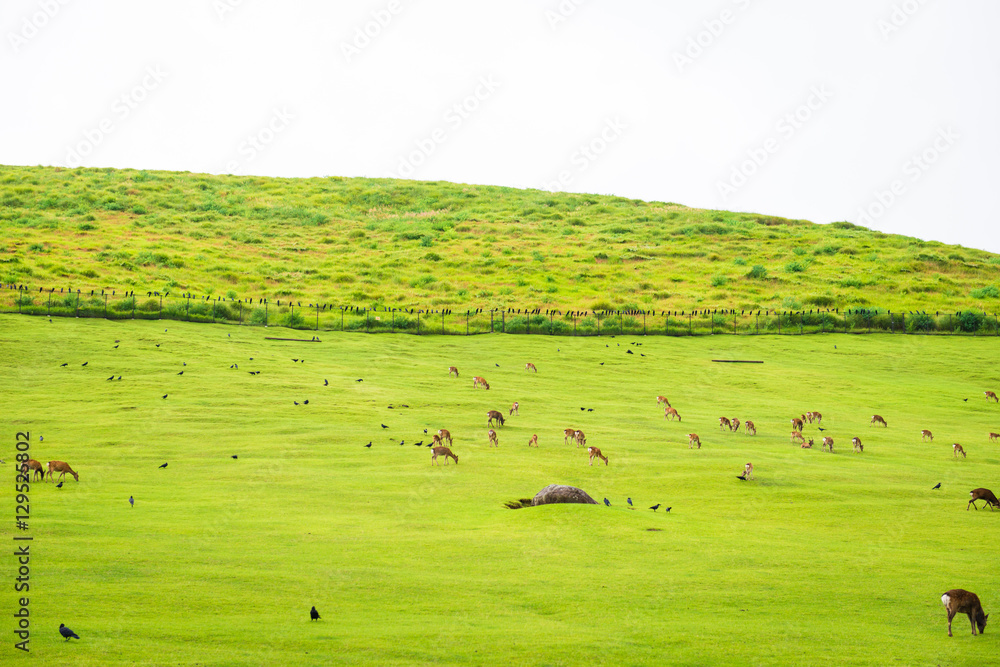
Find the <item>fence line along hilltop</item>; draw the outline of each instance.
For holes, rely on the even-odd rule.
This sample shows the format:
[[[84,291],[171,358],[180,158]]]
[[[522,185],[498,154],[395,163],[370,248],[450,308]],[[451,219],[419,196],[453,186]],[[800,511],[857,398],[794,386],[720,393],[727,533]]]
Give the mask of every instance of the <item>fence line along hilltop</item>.
[[[997,313],[974,310],[953,312],[893,311],[876,308],[789,310],[702,309],[688,310],[561,310],[533,308],[479,308],[467,310],[334,305],[282,299],[220,297],[148,292],[144,295],[126,290],[89,290],[0,284],[0,312],[53,317],[80,317],[114,319],[159,319],[233,324],[247,326],[279,326],[302,330],[457,335],[492,333],[580,336],[609,335],[660,335],[681,336],[727,334],[772,334],[857,333],[1000,335]]]

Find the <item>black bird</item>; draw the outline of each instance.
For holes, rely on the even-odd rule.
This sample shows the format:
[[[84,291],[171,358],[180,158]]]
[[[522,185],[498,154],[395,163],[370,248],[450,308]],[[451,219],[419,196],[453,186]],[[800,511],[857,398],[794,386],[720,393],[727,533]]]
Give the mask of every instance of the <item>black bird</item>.
[[[422,440],[416,443],[415,442],[416,446],[422,446],[424,444]]]
[[[298,362],[298,359],[292,359],[293,362]]]
[[[62,488],[63,484],[62,480],[61,482],[60,480],[59,484],[56,485],[56,488]]]
[[[823,431],[827,430],[823,428],[821,428],[823,427],[818,427],[818,430]]]
[[[744,472],[744,474],[735,477],[744,481],[747,481],[747,479]]]
[[[321,618],[315,606],[313,606],[310,611],[310,619],[313,620],[318,620]]]
[[[160,468],[166,468],[168,464],[166,461],[165,463],[157,467]]]
[[[941,487],[941,483],[939,483],[932,487],[932,490],[938,489]]]
[[[592,412],[595,410],[592,408],[588,408],[587,412]]]
[[[631,498],[629,498],[631,497],[627,498],[627,502],[630,507],[634,506],[633,505]]]
[[[633,352],[632,351],[627,349],[626,352],[628,354],[633,354]]]
[[[653,510],[654,512],[662,505],[658,503],[658,504],[655,505],[650,507],[649,509]]]
[[[113,375],[106,379],[109,381],[114,380],[114,375]]]
[[[665,507],[665,512],[671,512],[669,511],[673,508],[671,507],[667,507],[666,509]]]
[[[371,448],[372,446],[372,442],[370,441],[369,443],[364,446],[367,448]]]
[[[429,447],[433,447],[433,442],[426,444],[426,447],[431,448]]]
[[[186,362],[182,362],[182,365],[185,366],[186,366]]]
[[[84,362],[81,366],[85,367],[86,366],[87,366],[89,362]]]
[[[295,405],[299,405],[299,403],[298,402],[293,400],[293,402]]]
[[[582,411],[585,411],[585,408],[584,407],[580,407],[581,412]]]
[[[401,440],[399,444],[401,445],[399,446],[401,446],[405,445],[405,441],[403,440]]]
[[[361,382],[364,380],[362,379],[357,379],[356,382]]]
[[[161,397],[164,399],[166,399],[168,396],[168,394],[165,394]]]
[[[426,428],[422,431],[426,434],[428,433],[428,431]]]
[[[324,379],[324,386],[328,386],[328,384],[329,384],[327,379]]]
[[[116,349],[120,346],[116,344],[114,347],[114,349]]]
[[[967,402],[968,400],[968,398],[963,399],[964,402]]]
[[[80,639],[80,637],[72,630],[61,623],[59,629],[60,634],[68,641],[71,637],[72,638]]]
[[[232,457],[230,458],[237,459],[238,459],[238,455],[232,455]]]
[[[178,371],[177,375],[183,375],[184,371],[183,370],[179,372]]]
[[[603,366],[605,362],[600,362],[600,366],[601,365]]]
[[[604,498],[604,504],[609,507],[611,506],[611,505],[610,501],[606,498]]]
[[[303,403],[306,405],[310,404],[309,403],[309,401],[307,398]]]
[[[383,424],[381,424],[381,427],[384,429],[388,429],[389,427],[387,425]]]
[[[68,366],[68,363],[64,363],[60,365],[60,367],[64,367]]]
[[[134,508],[134,500],[133,496],[130,496],[129,500],[130,506]]]
[[[158,348],[159,348],[161,344],[157,343],[155,346]]]
[[[640,353],[642,357],[645,357],[645,354],[641,353]]]

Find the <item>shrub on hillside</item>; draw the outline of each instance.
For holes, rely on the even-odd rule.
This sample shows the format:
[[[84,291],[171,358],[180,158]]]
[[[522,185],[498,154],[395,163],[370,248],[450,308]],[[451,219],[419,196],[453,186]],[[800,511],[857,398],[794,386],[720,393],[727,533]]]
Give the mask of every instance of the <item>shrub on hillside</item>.
[[[906,329],[911,332],[923,332],[932,331],[937,327],[933,316],[923,313],[918,313],[908,317],[906,323]]]
[[[982,327],[984,319],[983,316],[980,312],[972,311],[966,311],[959,314],[958,318],[958,325],[961,331],[970,333],[978,331]]]
[[[980,299],[993,298],[1000,298],[1000,290],[994,286],[985,287],[973,289],[969,294],[974,298]]]
[[[761,265],[755,265],[746,275],[747,277],[755,279],[763,279],[767,278],[768,273],[765,267]]]
[[[784,270],[789,273],[793,273],[804,272],[808,267],[808,262],[804,261],[797,260],[788,263],[785,265]]]

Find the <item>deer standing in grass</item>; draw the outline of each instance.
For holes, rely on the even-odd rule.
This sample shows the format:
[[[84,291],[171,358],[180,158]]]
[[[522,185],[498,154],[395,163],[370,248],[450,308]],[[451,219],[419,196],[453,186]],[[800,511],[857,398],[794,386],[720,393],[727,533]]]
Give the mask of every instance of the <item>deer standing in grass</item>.
[[[804,443],[805,439],[800,431],[792,430],[790,440],[793,445],[797,441]]]
[[[931,431],[926,429],[925,429],[921,431],[922,441],[924,441],[928,440],[933,441],[933,435]]]
[[[955,459],[960,453],[966,459],[966,453],[963,447],[958,443],[953,443],[953,452]]]
[[[578,448],[586,445],[586,438],[582,430],[577,430],[575,433],[574,438],[577,444]]]
[[[1000,509],[1000,502],[990,489],[982,488],[978,488],[971,491],[970,494],[971,499],[967,505],[967,511],[970,505],[977,510],[979,509],[975,504],[976,501],[981,500],[985,501],[987,506],[989,506],[992,512],[994,506]]]
[[[885,427],[887,427],[887,423],[885,419],[881,416],[876,414],[871,417],[870,425],[874,425],[878,423],[882,424]]]
[[[449,376],[453,374],[455,377],[459,377],[459,372],[456,366],[450,366],[449,369]]]
[[[21,464],[20,468],[22,475],[27,475],[29,470],[33,471],[32,481],[35,481],[35,476],[39,476],[43,481],[45,476],[45,471],[42,465],[39,461],[32,459],[28,459]]]
[[[537,434],[533,434],[531,438],[529,439],[528,446],[533,446],[538,447],[538,438]]]
[[[794,431],[799,431],[800,433],[803,429],[804,424],[802,419],[798,418],[794,418],[790,420]]]
[[[720,417],[719,422],[720,430],[727,428],[732,430],[731,422],[728,418],[724,417]]]
[[[824,449],[829,448],[831,454],[833,450],[834,441],[832,437],[827,436],[823,438],[821,448]]]
[[[733,432],[738,432],[741,423],[738,418],[731,418],[731,425],[730,430]]]
[[[744,474],[743,472],[742,478],[746,480],[753,480],[753,464],[749,462],[745,464]]]
[[[756,429],[755,425],[753,421],[748,420],[744,423],[744,427],[747,434],[752,435],[756,435]]]
[[[564,431],[564,444],[568,444],[569,439],[576,439],[576,434],[577,430],[573,428],[565,428]]]
[[[989,440],[994,442],[998,441],[998,438],[1000,438],[1000,434],[991,432],[990,434],[989,432]]]
[[[993,391],[985,391],[984,393],[988,402],[991,398],[995,402],[1000,402],[1000,398],[999,400],[997,396]]]
[[[596,447],[592,446],[588,448],[588,452],[590,460],[590,465],[593,465],[594,458],[598,458],[604,461],[607,467],[608,463],[608,458],[602,454],[600,449]]]
[[[72,470],[70,466],[66,462],[60,461],[49,461],[47,467],[47,476],[54,481],[54,472],[60,472],[60,479],[64,479],[66,472],[72,475],[76,481],[79,481],[78,473]]]
[[[677,410],[669,406],[666,406],[664,414],[666,420],[669,416],[672,420],[675,416],[678,421],[681,421],[681,418]]]
[[[488,420],[488,426],[494,425],[494,423],[500,426],[504,426],[504,418],[501,412],[495,410],[491,410],[487,412]]]
[[[525,370],[530,370],[537,373],[537,369],[533,363],[529,362],[525,364]]]
[[[442,441],[447,439],[449,446],[453,444],[450,432],[446,429],[439,429],[437,433],[438,438],[436,439],[440,442],[444,442]]]
[[[860,438],[856,437],[852,437],[852,444],[855,452],[863,453],[864,448]]]
[[[946,609],[948,620],[948,635],[953,637],[951,628],[953,617],[959,613],[964,613],[969,617],[972,628],[972,636],[983,633],[987,623],[988,615],[984,613],[981,603],[977,595],[966,590],[960,589],[952,589],[943,594],[941,600]]]
[[[454,460],[457,466],[458,462],[458,458],[448,447],[442,446],[432,447],[432,465],[436,464],[438,457],[443,455],[445,462],[446,466],[449,458],[455,459]]]
[[[491,428],[488,431],[489,445],[499,447],[497,434],[495,430]]]
[[[657,404],[664,404],[669,407],[670,403],[666,396],[657,396]]]
[[[516,400],[512,405],[509,411],[509,415],[507,416],[511,416],[515,414],[519,414],[518,409],[519,411],[519,404]]]
[[[473,379],[474,382],[473,387],[476,388],[481,386],[488,390],[489,389],[489,385],[484,377],[478,376],[474,376]]]
[[[699,450],[701,447],[701,442],[699,436],[692,432],[689,436],[689,448],[691,448],[696,445]]]

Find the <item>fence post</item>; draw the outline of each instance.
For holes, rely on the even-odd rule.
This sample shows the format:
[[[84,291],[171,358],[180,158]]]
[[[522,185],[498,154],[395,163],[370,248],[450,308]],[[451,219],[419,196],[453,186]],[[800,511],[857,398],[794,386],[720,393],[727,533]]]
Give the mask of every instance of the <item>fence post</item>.
[[[502,333],[506,334],[505,333],[505,312],[507,311],[501,311],[502,319]]]
[[[369,311],[366,306],[365,310],[366,314],[366,333],[370,332],[369,331]]]
[[[573,335],[576,336],[577,320],[577,316],[575,310],[573,313]]]
[[[491,315],[491,327],[490,332],[494,334],[494,321],[495,309],[491,309],[490,313]]]
[[[619,335],[622,335],[623,333],[622,315],[621,311],[618,311],[619,317]]]
[[[442,336],[445,332],[445,309],[441,309],[441,330]]]
[[[316,305],[316,321],[315,330],[318,331],[319,321],[318,322],[319,318],[320,305],[318,302]]]
[[[47,316],[51,317],[51,298],[52,292],[50,291],[48,299],[47,314]]]
[[[597,319],[597,335],[600,336],[600,313],[595,311],[595,315]]]
[[[105,297],[104,302],[105,300],[104,309],[104,318],[107,319],[107,296],[105,293]]]
[[[265,299],[265,321],[264,326],[267,327],[268,325],[268,303]]]
[[[466,334],[468,337],[469,333],[469,310],[467,310],[466,314],[467,324],[467,329]]]
[[[215,317],[215,309],[213,305],[211,308],[212,318],[212,322],[214,323],[216,322]],[[218,298],[216,298],[216,305],[218,302]],[[209,301],[210,302],[211,297],[210,296]]]
[[[185,319],[186,321],[190,321],[189,314],[190,300],[190,296],[186,296],[186,302]]]
[[[417,316],[417,335],[420,335],[420,312],[418,309]]]
[[[733,309],[734,319],[734,325],[733,334],[736,335],[737,331],[737,317],[735,311],[735,309]]]
[[[689,314],[689,336],[693,335],[692,320],[693,316],[693,312]]]
[[[755,335],[759,335],[759,309],[756,314],[755,331]]]
[[[132,316],[133,321],[135,318],[135,309],[136,301],[133,293],[132,297],[131,297],[133,301]]]
[[[780,314],[778,314],[778,335],[782,334],[781,333],[781,323],[782,315]]]
[[[526,312],[526,332],[529,336],[530,334],[530,314],[527,313],[527,310]]]
[[[78,317],[79,306],[80,294],[80,290],[78,289],[76,302],[75,307],[75,317]]]
[[[667,311],[665,317],[665,330],[664,335],[667,336],[669,335],[669,311]]]

